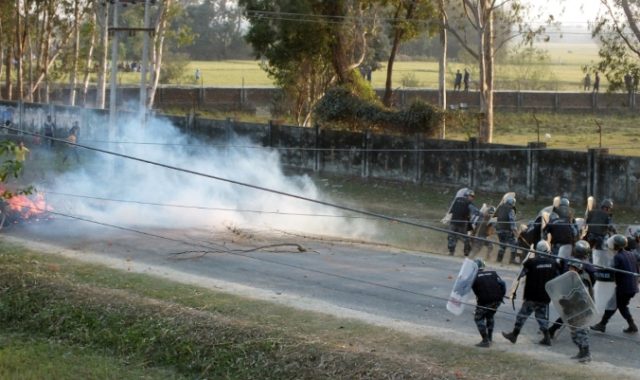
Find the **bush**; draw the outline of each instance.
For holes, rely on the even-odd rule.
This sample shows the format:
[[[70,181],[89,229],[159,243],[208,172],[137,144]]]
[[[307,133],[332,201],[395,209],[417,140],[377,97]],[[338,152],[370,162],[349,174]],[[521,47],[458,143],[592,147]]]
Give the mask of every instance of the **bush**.
[[[368,129],[401,133],[423,133],[429,135],[435,135],[442,114],[432,106],[421,101],[414,101],[407,109],[399,110],[385,108],[376,101],[368,101],[351,94],[347,89],[337,87],[329,90],[315,107],[316,120],[323,123],[333,123],[351,130],[356,130],[360,131]]]

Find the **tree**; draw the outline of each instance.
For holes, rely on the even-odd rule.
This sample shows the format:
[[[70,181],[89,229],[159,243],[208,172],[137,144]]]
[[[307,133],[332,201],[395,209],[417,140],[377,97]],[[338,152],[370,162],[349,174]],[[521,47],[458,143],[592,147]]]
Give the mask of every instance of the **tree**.
[[[430,19],[438,16],[430,0],[388,0],[384,2],[390,9],[390,14],[391,18],[389,28],[390,33],[391,47],[387,64],[387,72],[383,102],[387,107],[391,106],[392,100],[392,78],[393,68],[397,52],[401,43],[412,39],[419,35],[421,31],[427,30],[434,33],[437,30],[436,23],[429,23]]]
[[[205,0],[204,2],[186,7],[184,19],[179,21],[189,23],[195,35],[194,41],[192,45],[181,48],[180,51],[188,53],[192,59],[199,60],[234,59],[250,57],[250,46],[244,41],[242,27],[243,23],[242,8],[238,6],[237,1],[227,0]]]
[[[525,42],[530,43],[545,31],[544,25],[533,28],[527,23],[524,17],[528,9],[518,0],[459,0],[453,10],[460,15],[454,18],[448,18],[445,27],[461,44],[464,49],[478,62],[479,76],[478,84],[480,95],[480,110],[479,141],[483,143],[491,143],[493,138],[493,119],[494,65],[497,52],[510,41],[517,37],[522,37]],[[451,22],[452,19],[465,21]],[[498,34],[496,34],[496,24],[498,28]]]
[[[376,97],[355,70],[366,58],[367,35],[372,26],[365,26],[365,20],[371,20],[370,16],[365,16],[371,9],[369,2],[340,0],[328,2],[319,0],[293,0],[285,2],[273,0],[239,0],[250,25],[245,35],[246,40],[252,45],[256,59],[262,59],[262,67],[279,87],[283,89],[289,101],[290,111],[300,125],[309,125],[314,105],[323,95],[328,87],[334,85],[344,85],[351,91],[371,98]]]
[[[599,56],[600,60],[594,69],[603,72],[609,83],[609,89],[613,91],[624,87],[624,75],[631,72],[636,81],[636,86],[640,75],[640,28],[637,23],[640,18],[640,2],[627,0],[600,0],[605,9],[605,13],[596,20],[591,34],[600,41]]]

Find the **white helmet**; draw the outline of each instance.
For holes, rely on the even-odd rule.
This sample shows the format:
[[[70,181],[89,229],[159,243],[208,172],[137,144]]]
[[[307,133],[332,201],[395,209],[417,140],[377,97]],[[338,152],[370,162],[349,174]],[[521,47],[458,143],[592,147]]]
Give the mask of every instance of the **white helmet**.
[[[540,240],[536,245],[536,251],[545,253],[549,253],[551,252],[551,248],[549,244],[546,240]]]

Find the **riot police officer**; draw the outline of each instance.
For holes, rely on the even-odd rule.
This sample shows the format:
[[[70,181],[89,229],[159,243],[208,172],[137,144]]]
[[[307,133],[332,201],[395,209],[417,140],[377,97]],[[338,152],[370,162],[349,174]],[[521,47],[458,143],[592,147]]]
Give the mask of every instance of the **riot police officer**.
[[[515,248],[517,243],[516,238],[517,234],[516,217],[516,199],[513,197],[509,197],[497,208],[496,213],[497,222],[496,229],[500,243],[500,247],[498,251],[497,262],[502,262],[506,249],[506,245],[510,245],[510,264],[516,264],[515,260],[517,248]]]
[[[456,198],[450,208],[451,215],[450,226],[451,233],[448,236],[448,250],[450,256],[454,256],[458,238],[462,238],[464,242],[464,255],[468,256],[471,250],[471,243],[467,233],[473,229],[472,227],[473,219],[477,219],[479,216],[479,209],[472,203],[475,198],[475,194],[473,190],[467,189],[462,197]]]
[[[587,213],[586,221],[587,229],[587,240],[593,249],[601,250],[605,249],[604,244],[607,235],[617,233],[613,225],[612,214],[613,203],[609,198],[602,201],[599,210],[592,210]]]

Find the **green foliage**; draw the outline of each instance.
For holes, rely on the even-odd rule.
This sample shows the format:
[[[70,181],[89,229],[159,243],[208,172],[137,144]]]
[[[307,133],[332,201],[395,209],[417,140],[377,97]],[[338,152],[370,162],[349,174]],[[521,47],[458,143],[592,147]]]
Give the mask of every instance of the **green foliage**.
[[[337,87],[329,90],[317,105],[315,109],[315,113],[318,120],[324,123],[343,125],[349,129],[362,131],[368,129],[400,133],[423,133],[429,135],[435,135],[441,115],[433,106],[417,100],[404,110],[393,110],[385,108],[378,102],[368,101],[354,95],[348,90],[342,87]]]
[[[159,80],[162,83],[179,83],[191,81],[191,77],[186,72],[186,68],[189,63],[188,56],[183,53],[174,54],[168,53],[164,57]]]
[[[598,71],[603,72],[609,84],[609,91],[625,89],[624,76],[630,73],[636,82],[636,87],[640,76],[640,31],[636,28],[630,26],[630,24],[636,25],[638,21],[637,16],[640,9],[638,2],[612,2],[608,7],[606,12],[596,22],[592,32],[593,37],[597,37],[600,43],[599,55],[600,61],[596,64],[586,68],[585,71]]]
[[[411,88],[412,87],[422,87],[423,85],[417,78],[415,74],[416,73],[410,72],[404,74],[401,79],[402,86],[405,87]]]

